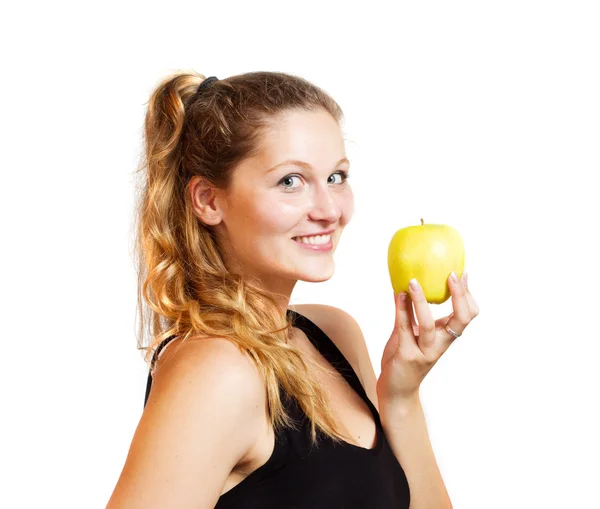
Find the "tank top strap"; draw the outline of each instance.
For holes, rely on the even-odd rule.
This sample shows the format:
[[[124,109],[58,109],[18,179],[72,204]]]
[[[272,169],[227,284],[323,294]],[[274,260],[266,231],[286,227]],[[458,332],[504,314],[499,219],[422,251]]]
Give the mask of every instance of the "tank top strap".
[[[377,421],[379,416],[376,409],[367,395],[356,373],[351,365],[338,348],[325,332],[312,321],[305,316],[293,310],[288,309],[287,314],[292,316],[292,320],[293,326],[302,330],[306,335],[315,347],[325,358],[346,380],[353,389],[360,395],[370,408]]]

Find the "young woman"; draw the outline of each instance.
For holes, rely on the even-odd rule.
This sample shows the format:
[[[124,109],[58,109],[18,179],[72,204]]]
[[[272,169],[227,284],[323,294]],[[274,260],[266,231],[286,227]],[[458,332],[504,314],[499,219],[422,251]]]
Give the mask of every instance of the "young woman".
[[[150,364],[145,406],[120,477],[107,509],[304,508],[382,509],[432,507],[452,507],[433,456],[418,395],[419,386],[427,371],[478,312],[464,282],[449,281],[455,313],[434,324],[428,305],[418,289],[396,297],[396,325],[384,353],[381,376],[377,381],[358,322],[341,309],[324,305],[289,305],[296,281],[322,282],[334,275],[334,252],[353,213],[353,200],[338,104],[320,88],[299,77],[275,72],[251,72],[221,80],[192,73],[178,73],[161,82],[150,97],[145,124],[145,158],[140,170],[144,180],[137,210],[141,332],[138,342]],[[149,323],[149,343],[144,347],[144,323]],[[419,338],[412,305],[414,303],[422,334]]]

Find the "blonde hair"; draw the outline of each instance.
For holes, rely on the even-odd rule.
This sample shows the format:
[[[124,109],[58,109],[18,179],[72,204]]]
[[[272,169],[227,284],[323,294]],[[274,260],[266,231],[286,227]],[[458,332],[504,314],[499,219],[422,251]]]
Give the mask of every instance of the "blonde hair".
[[[138,306],[140,322],[137,345],[140,350],[146,350],[145,361],[149,363],[157,346],[173,334],[185,340],[195,335],[228,338],[251,357],[265,383],[270,420],[276,433],[283,427],[296,427],[281,402],[280,388],[295,399],[310,421],[312,443],[318,446],[318,431],[336,442],[345,437],[337,428],[321,386],[309,373],[308,365],[319,366],[288,342],[293,322],[280,307],[275,295],[262,288],[246,275],[226,268],[211,225],[205,224],[194,214],[188,185],[192,177],[201,176],[217,188],[226,192],[230,185],[235,168],[241,161],[258,153],[262,136],[280,115],[291,109],[326,110],[339,124],[343,117],[342,109],[326,92],[302,78],[278,72],[251,72],[216,81],[196,95],[198,87],[205,77],[193,71],[176,73],[161,81],[151,94],[145,116],[144,149],[141,163],[136,172],[141,180],[135,210],[135,250],[138,278]],[[145,342],[146,327],[150,340]]]

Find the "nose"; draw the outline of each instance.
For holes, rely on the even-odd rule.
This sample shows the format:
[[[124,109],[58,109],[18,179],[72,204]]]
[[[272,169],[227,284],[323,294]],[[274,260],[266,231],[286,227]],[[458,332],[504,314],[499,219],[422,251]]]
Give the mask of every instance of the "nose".
[[[311,219],[325,221],[332,223],[336,222],[339,218],[341,214],[341,207],[335,195],[335,191],[331,191],[326,187],[318,187],[314,193],[313,200],[309,215]]]

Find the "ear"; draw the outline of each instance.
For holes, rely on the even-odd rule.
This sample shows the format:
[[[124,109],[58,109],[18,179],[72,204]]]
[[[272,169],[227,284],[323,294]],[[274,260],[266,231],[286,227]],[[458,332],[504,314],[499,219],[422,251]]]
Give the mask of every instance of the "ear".
[[[201,220],[208,225],[218,225],[222,220],[222,216],[221,209],[218,203],[219,197],[219,192],[212,184],[202,177],[194,176],[190,181],[188,189],[193,206],[194,214]]]

